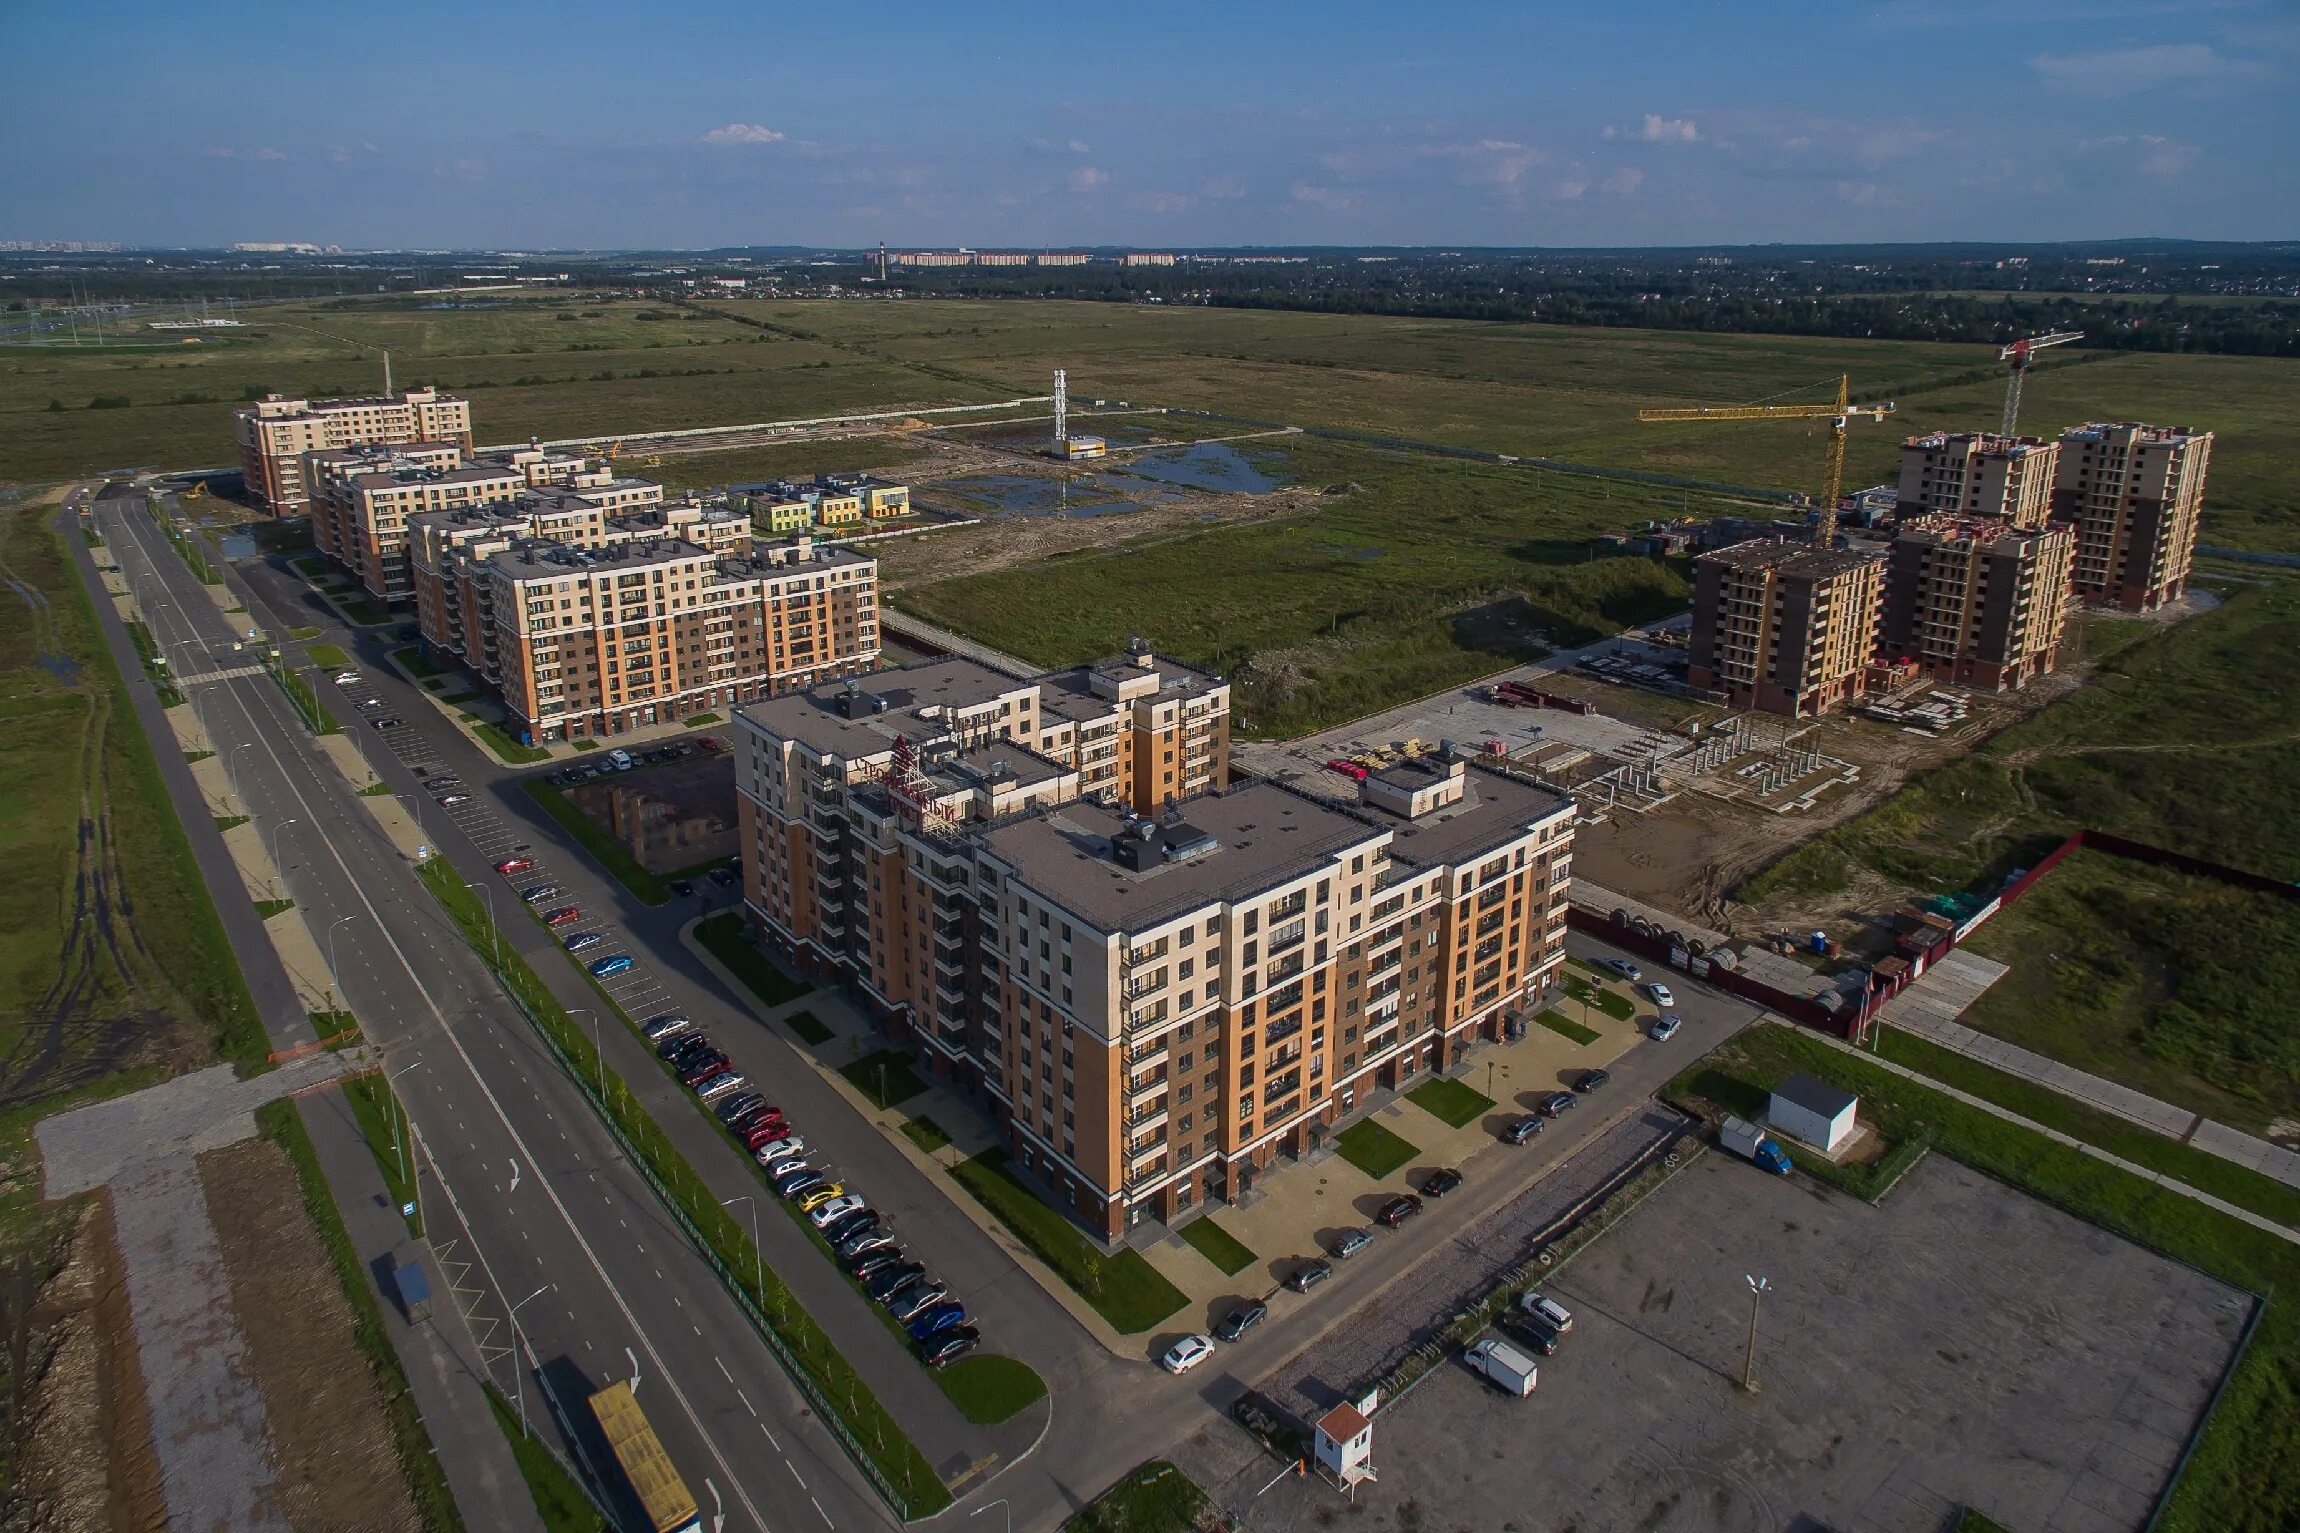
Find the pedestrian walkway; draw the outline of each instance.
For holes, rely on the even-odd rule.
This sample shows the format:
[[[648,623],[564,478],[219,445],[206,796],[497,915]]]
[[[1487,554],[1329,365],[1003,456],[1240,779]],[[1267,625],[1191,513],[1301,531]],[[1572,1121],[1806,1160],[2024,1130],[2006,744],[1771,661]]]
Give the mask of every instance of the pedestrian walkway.
[[[2282,1224],[2197,1189],[2153,1169],[2115,1156],[2074,1136],[2028,1119],[1984,1098],[1960,1090],[1904,1066],[1817,1031],[1803,1028],[1770,1012],[1759,1019],[1760,1024],[1777,1025],[1818,1041],[1957,1101],[2080,1152],[2294,1244],[2300,1246],[2300,1233]]]
[[[2300,1189],[2300,1155],[2171,1104],[1978,1031],[1956,1019],[2008,970],[2004,964],[1959,949],[1928,968],[1925,974],[1879,1010],[1880,1020],[1929,1042],[2274,1179]]]

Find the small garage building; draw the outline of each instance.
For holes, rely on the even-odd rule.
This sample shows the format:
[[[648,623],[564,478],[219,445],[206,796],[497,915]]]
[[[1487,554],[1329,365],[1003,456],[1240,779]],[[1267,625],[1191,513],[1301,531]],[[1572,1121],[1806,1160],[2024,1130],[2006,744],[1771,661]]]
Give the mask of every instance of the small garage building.
[[[1857,1097],[1814,1077],[1799,1073],[1789,1076],[1772,1089],[1768,1113],[1771,1128],[1832,1155],[1853,1133],[1857,1125]]]

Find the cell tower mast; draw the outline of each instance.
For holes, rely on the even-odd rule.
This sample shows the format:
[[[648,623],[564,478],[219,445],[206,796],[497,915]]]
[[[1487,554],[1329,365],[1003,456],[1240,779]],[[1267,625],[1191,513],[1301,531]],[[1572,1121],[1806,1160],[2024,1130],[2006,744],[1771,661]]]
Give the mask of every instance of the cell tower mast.
[[[383,393],[385,398],[390,398],[393,393],[393,385],[390,356],[389,351],[384,351],[382,355],[383,363]]]
[[[1053,400],[1054,440],[1058,446],[1067,443],[1067,403],[1066,370],[1058,369],[1054,371]]]

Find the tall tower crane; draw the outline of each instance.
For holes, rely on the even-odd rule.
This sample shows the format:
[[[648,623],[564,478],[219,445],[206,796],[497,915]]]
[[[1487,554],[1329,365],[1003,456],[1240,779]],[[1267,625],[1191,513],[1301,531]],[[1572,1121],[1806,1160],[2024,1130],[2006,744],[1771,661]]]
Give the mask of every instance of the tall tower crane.
[[[2001,434],[2008,438],[2015,435],[2024,378],[2034,351],[2083,339],[2083,332],[2053,332],[2021,339],[2000,349],[1999,359],[2009,364],[2009,378],[2001,425]]]
[[[1837,524],[1837,505],[1842,483],[1847,426],[1851,417],[1882,419],[1896,408],[1891,401],[1867,405],[1849,404],[1849,377],[1839,375],[1834,402],[1799,405],[1758,405],[1723,407],[1640,409],[1638,419],[1644,422],[1798,420],[1827,420],[1830,430],[1826,470],[1814,543],[1821,548],[1833,547]]]

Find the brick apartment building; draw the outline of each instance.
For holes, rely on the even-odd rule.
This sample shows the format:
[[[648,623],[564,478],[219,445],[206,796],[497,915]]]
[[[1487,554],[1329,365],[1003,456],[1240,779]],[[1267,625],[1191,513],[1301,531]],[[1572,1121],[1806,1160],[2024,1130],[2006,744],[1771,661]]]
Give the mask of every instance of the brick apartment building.
[[[348,571],[377,602],[400,603],[413,599],[408,530],[412,517],[511,502],[538,490],[561,489],[602,516],[660,504],[664,489],[653,481],[619,477],[604,460],[534,447],[472,456],[450,442],[324,450],[306,454],[304,464],[315,545],[333,563]]]
[[[373,445],[451,442],[468,453],[473,445],[469,401],[431,389],[411,389],[397,396],[312,402],[275,395],[234,411],[234,426],[247,490],[275,517],[303,515],[310,507],[302,460],[307,453]]]
[[[1889,554],[1879,640],[1880,654],[1888,660],[1915,659],[1930,679],[1993,690],[2011,690],[2054,670],[2068,610],[2073,537],[2065,526],[2021,526],[2006,519],[1938,513],[1901,521]]]
[[[879,651],[875,559],[801,538],[782,543],[754,543],[747,515],[688,502],[607,513],[578,492],[553,488],[483,507],[416,516],[410,579],[423,640],[433,654],[459,662],[499,690],[513,735],[529,743],[618,734],[870,669]]]
[[[2085,424],[2063,432],[2052,504],[2053,517],[2071,526],[2075,539],[2071,586],[2079,600],[2135,611],[2151,611],[2183,595],[2192,560],[2213,438],[2210,432],[2126,422]]]
[[[1904,439],[1895,513],[1903,520],[1936,513],[1998,518],[2021,529],[2042,526],[2049,517],[2060,444],[2032,437],[2011,438],[1992,433],[1933,433]]]
[[[1561,964],[1573,810],[1563,794],[1456,760],[1412,760],[1370,777],[1348,809],[1267,782],[1186,798],[1155,817],[1091,798],[1079,759],[1049,726],[1085,707],[1094,671],[1020,680],[965,660],[943,660],[750,706],[737,712],[739,804],[748,914],[760,932],[810,970],[842,976],[913,1037],[937,1073],[982,1093],[1005,1126],[1016,1162],[1091,1229],[1114,1241],[1142,1218],[1172,1219],[1205,1198],[1236,1198],[1275,1157],[1306,1152],[1380,1090],[1451,1065],[1474,1039],[1492,1037]],[[1179,672],[1141,655],[1115,665]]]
[[[1738,544],[1702,555],[1694,564],[1693,618],[1688,649],[1690,685],[1723,693],[1729,705],[1801,717],[1821,715],[1857,699],[1864,690],[1882,611],[1884,560],[1873,553],[1824,549],[1786,540],[1769,539]]]

